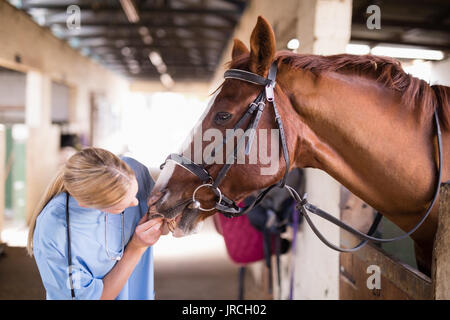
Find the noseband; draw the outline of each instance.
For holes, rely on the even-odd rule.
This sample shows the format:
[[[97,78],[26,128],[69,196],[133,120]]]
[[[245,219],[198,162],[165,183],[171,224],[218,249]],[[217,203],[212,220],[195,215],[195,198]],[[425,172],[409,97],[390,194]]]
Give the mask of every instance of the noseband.
[[[285,135],[281,118],[278,111],[274,97],[274,90],[277,71],[277,64],[276,60],[271,65],[267,78],[247,71],[236,69],[228,69],[224,75],[224,79],[236,79],[265,87],[249,106],[246,112],[236,123],[232,131],[240,128],[246,119],[251,119],[246,130],[250,130],[249,140],[245,150],[245,156],[249,155],[251,145],[263,111],[267,103],[272,105],[275,115],[275,120],[278,126],[283,154],[286,163],[286,167],[283,179],[261,191],[252,203],[242,208],[220,191],[219,185],[225,177],[232,164],[227,160],[214,180],[203,164],[196,164],[189,159],[179,154],[170,154],[161,166],[161,170],[167,161],[173,161],[199,178],[203,182],[194,190],[190,207],[203,211],[217,211],[228,217],[236,217],[244,214],[260,203],[267,193],[275,187],[287,188],[290,194],[296,201],[298,210],[305,218],[312,230],[323,243],[332,249],[342,252],[353,252],[363,247],[368,241],[386,243],[400,240],[409,236],[419,228],[429,215],[439,194],[442,174],[442,142],[437,107],[434,113],[436,129],[438,156],[438,175],[433,199],[421,220],[408,232],[394,238],[384,239],[373,237],[382,218],[382,214],[378,212],[367,234],[363,233],[344,223],[332,215],[309,203],[306,198],[306,194],[302,197],[291,187],[285,184],[290,165]],[[362,239],[358,245],[351,249],[337,247],[326,239],[315,226],[308,214],[308,211],[323,218]],[[196,198],[197,192],[203,188],[209,188],[214,192],[218,199],[212,208],[202,208],[200,203]],[[233,157],[237,160],[237,155],[245,135],[243,135],[233,152]],[[225,137],[222,146],[226,143],[229,137]]]

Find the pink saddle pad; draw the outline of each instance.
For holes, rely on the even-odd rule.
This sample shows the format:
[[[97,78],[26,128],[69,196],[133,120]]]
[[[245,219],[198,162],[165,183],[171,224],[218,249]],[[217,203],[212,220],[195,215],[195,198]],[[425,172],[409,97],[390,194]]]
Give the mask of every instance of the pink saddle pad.
[[[247,215],[231,218],[224,217],[222,214],[215,214],[214,220],[219,233],[223,235],[228,254],[234,263],[242,264],[246,264],[264,259],[263,234],[251,225]]]

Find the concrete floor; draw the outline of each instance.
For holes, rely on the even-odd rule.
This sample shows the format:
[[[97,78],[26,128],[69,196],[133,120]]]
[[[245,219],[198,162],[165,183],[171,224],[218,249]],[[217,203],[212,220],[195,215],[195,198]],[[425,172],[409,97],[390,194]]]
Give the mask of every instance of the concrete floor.
[[[235,300],[238,296],[238,278],[239,266],[231,262],[227,254],[223,239],[214,229],[212,224],[207,223],[199,234],[183,238],[174,238],[170,235],[162,237],[154,247],[155,267],[155,284],[156,300],[181,300],[185,299],[212,300],[222,299],[227,300]],[[27,255],[24,247],[12,247],[7,246],[4,253],[0,258],[0,299],[14,300],[19,299],[45,299],[45,292],[34,259]],[[264,291],[255,284],[251,275],[248,271],[245,282],[246,290],[245,299],[265,299]]]

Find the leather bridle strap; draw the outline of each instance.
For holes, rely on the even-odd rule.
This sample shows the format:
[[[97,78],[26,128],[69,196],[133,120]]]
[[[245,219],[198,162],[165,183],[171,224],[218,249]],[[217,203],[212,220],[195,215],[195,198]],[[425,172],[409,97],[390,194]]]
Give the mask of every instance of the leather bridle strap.
[[[166,159],[166,161],[169,160],[173,161],[179,164],[202,180],[202,182],[206,183],[207,182],[212,181],[212,177],[209,174],[202,166],[198,165],[187,158],[178,154],[173,153],[169,155]],[[160,167],[161,170],[164,167],[165,163],[165,161]]]
[[[284,187],[287,176],[289,172],[289,155],[283,125],[274,98],[274,88],[276,84],[275,80],[277,73],[277,63],[275,60],[269,69],[268,78],[243,70],[233,69],[227,70],[224,75],[225,79],[236,79],[265,87],[251,104],[243,115],[234,126],[232,132],[234,132],[238,129],[251,117],[253,117],[248,125],[246,132],[239,140],[237,145],[232,154],[228,155],[225,163],[218,173],[215,179],[211,177],[204,165],[199,165],[180,155],[176,154],[171,154],[166,160],[170,160],[174,161],[201,179],[203,183],[208,183],[208,185],[216,194],[220,194],[220,202],[216,203],[215,208],[227,217],[234,217],[242,215],[246,213],[259,203],[264,198],[267,193],[275,187]],[[219,192],[218,188],[236,159],[248,132],[248,143],[245,149],[245,156],[250,154],[251,148],[261,117],[266,105],[266,101],[273,105],[275,116],[275,120],[279,130],[281,145],[286,164],[286,168],[285,173],[281,181],[268,187],[264,190],[256,197],[255,201],[246,207],[241,208],[232,200],[225,195]],[[221,149],[227,142],[230,137],[227,136],[219,147],[214,149],[213,154]],[[209,163],[209,157],[204,163]]]
[[[246,112],[236,124],[233,128],[232,132],[234,132],[241,127],[245,120],[256,111],[257,112],[253,120],[248,127],[251,129],[249,139],[247,146],[248,150],[250,150],[249,148],[252,143],[254,136],[251,132],[255,130],[259,122],[261,113],[264,109],[265,105],[264,101],[265,97],[262,91],[258,96],[254,102],[250,106]],[[217,188],[222,181],[232,164],[226,155],[226,162],[219,172],[213,184],[213,188]],[[242,144],[245,140],[245,133],[240,139],[237,144],[236,148],[234,148],[233,157],[231,160],[233,161],[237,159],[238,153]],[[228,138],[227,137],[222,146],[227,143]],[[246,154],[248,154],[247,149],[246,150]]]
[[[271,79],[269,78],[265,78],[257,74],[243,70],[237,69],[228,69],[224,74],[224,78],[226,79],[230,78],[234,79],[243,80],[254,84],[261,85],[265,86],[271,83]],[[274,77],[273,80],[275,79]]]

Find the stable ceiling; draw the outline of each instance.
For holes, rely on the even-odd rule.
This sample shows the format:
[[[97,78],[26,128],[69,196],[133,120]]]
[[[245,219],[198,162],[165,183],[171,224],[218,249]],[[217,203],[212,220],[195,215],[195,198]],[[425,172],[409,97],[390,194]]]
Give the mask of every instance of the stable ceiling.
[[[133,0],[129,1],[109,0],[24,0],[10,2],[29,13],[39,25],[49,27],[56,36],[67,41],[73,47],[107,67],[127,77],[135,79],[159,80],[162,74],[169,74],[174,81],[195,79],[196,81],[209,80],[213,74],[230,37],[246,6],[246,0]],[[69,20],[72,30],[67,27],[68,18],[74,11],[67,11],[72,4],[80,8],[80,29],[73,29],[74,19]],[[164,65],[158,69],[149,60],[150,52],[156,52],[162,59]],[[134,6],[138,18],[134,23],[124,8],[130,3]]]
[[[353,0],[352,30],[351,35],[352,41],[358,41],[368,43],[373,46],[380,43],[389,44],[398,44],[417,47],[442,50],[450,54],[450,0]],[[379,5],[381,16],[381,29],[377,30],[369,30],[366,25],[367,17],[370,15],[365,12],[370,5]]]
[[[168,74],[175,82],[185,80],[207,81],[211,79],[234,29],[247,5],[246,0],[10,0],[13,4],[29,13],[40,25],[50,28],[56,36],[67,41],[71,46],[116,72],[133,79],[160,80],[162,74]],[[351,41],[362,42],[374,46],[381,43],[388,44],[398,44],[431,49],[438,49],[450,53],[450,0],[353,0],[353,7]],[[368,15],[366,11],[367,7],[374,4],[381,8],[381,30],[368,30],[366,23]],[[70,5],[79,6],[81,15],[81,28],[77,30],[68,30],[67,23],[68,15],[67,10]],[[124,2],[132,2],[139,18],[137,22],[130,22],[129,15],[125,14]],[[148,57],[151,52],[159,54],[163,61],[163,66],[157,69]],[[282,5],[283,1],[276,1],[277,5]]]

